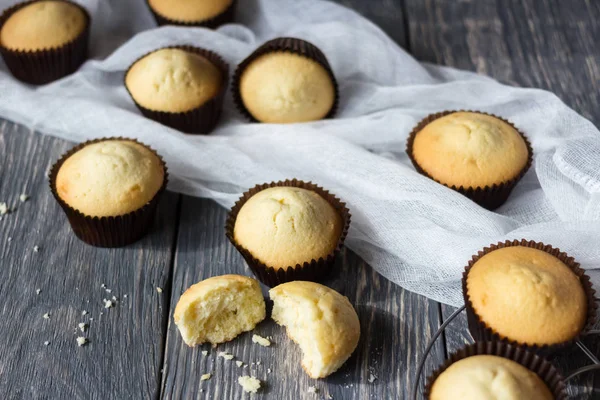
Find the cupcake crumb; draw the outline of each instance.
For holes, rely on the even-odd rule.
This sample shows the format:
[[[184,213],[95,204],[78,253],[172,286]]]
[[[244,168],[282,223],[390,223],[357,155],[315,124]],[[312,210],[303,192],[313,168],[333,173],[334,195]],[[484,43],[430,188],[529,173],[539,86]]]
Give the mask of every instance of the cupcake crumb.
[[[82,316],[84,316],[88,314],[89,313],[85,310],[82,311]]]
[[[208,354],[208,351],[204,350],[203,352],[202,350],[202,355],[205,356],[209,355]]]
[[[251,393],[257,393],[258,389],[260,389],[261,385],[261,381],[254,377],[249,376],[245,375],[247,376],[242,376],[238,378],[238,382],[242,387],[244,391],[244,392]]]
[[[110,294],[111,292],[112,294],[112,290],[107,288],[108,289],[105,289],[106,292]]]
[[[211,373],[207,373],[202,375],[201,374],[200,380],[201,378],[201,381],[209,380],[211,378],[212,374]]]
[[[319,389],[314,386],[309,386],[308,391],[308,393],[315,393],[315,394],[319,392]]]
[[[19,198],[21,202],[25,202],[31,197],[28,195],[23,193],[23,194],[20,195]]]
[[[252,337],[252,342],[255,343],[256,343],[264,347],[268,347],[272,344],[271,343],[268,339],[255,334]]]
[[[111,300],[103,299],[104,304],[104,308],[108,309],[109,308],[113,307],[113,301]],[[101,314],[102,316],[102,313]]]
[[[371,373],[369,375],[368,381],[369,383],[373,383],[376,379],[377,381],[377,376],[376,376]]]
[[[49,319],[51,314],[49,313],[45,313],[43,316],[44,319]]]
[[[44,344],[46,346],[47,346],[51,343],[49,341],[45,341]]]
[[[36,289],[36,295],[39,295],[41,293],[41,289]]]
[[[4,215],[9,213],[10,211],[10,210],[5,202],[0,202],[0,215]]]
[[[242,366],[243,368],[243,362],[241,361],[236,361],[236,365],[241,368]]]
[[[218,355],[218,357],[221,357],[228,361],[233,359],[234,357],[233,355],[225,352],[219,352]]]
[[[164,290],[160,287],[156,287],[156,291],[159,293],[162,293],[163,291]]]
[[[35,245],[33,248],[34,253],[35,252],[39,252],[39,246]]]
[[[81,332],[85,332],[85,331],[87,328],[87,324],[85,323],[79,323],[78,326],[81,331]]]
[[[267,371],[268,375],[269,374],[272,372],[270,368],[268,368]]]
[[[83,337],[77,337],[76,341],[78,346],[80,347],[86,345],[88,342],[87,338]]]

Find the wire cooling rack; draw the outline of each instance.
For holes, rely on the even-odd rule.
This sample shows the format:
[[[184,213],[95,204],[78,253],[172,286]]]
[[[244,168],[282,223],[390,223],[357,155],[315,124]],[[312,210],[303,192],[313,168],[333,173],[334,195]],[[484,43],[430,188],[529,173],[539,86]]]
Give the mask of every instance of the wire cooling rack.
[[[412,393],[412,399],[417,400],[419,386],[425,363],[433,346],[438,338],[444,332],[446,328],[461,312],[465,310],[465,305],[453,312],[449,318],[445,320],[430,340],[425,350],[424,355],[418,366],[416,378]],[[566,382],[585,372],[600,370],[600,361],[596,355],[579,340],[577,340],[576,344],[581,350],[592,362],[592,364],[577,369],[567,376],[564,380]],[[600,330],[590,330],[583,336],[600,335]],[[600,301],[598,298],[596,301]]]

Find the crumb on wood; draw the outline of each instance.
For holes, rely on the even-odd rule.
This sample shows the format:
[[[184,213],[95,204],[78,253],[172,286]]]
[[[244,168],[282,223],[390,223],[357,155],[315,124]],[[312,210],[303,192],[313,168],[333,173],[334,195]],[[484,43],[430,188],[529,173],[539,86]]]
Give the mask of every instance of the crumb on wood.
[[[4,215],[9,213],[10,211],[10,210],[5,202],[0,202],[0,215]]]
[[[113,307],[113,305],[114,305],[112,300],[103,299],[104,307],[106,309]],[[101,314],[102,316],[102,313]]]
[[[46,346],[47,346],[51,343],[49,341],[45,341],[44,344]]]
[[[377,376],[376,376],[371,373],[370,373],[368,378],[368,382],[371,383],[373,383],[376,379],[377,381]]]
[[[261,381],[254,377],[249,376],[245,375],[247,376],[242,376],[238,378],[238,382],[242,387],[244,391],[244,392],[251,393],[257,393],[261,386]]]
[[[49,319],[51,314],[49,313],[45,313],[43,316],[44,319]]]
[[[41,292],[41,289],[36,289],[36,293],[38,296]]]
[[[39,246],[35,245],[33,248],[33,251],[37,253],[38,251],[39,253]]]
[[[260,345],[265,347],[269,347],[271,344],[271,343],[268,339],[258,335],[254,334],[252,337],[252,342]]]
[[[308,393],[315,393],[315,394],[319,392],[319,389],[314,386],[309,386],[308,389]]]
[[[162,293],[163,291],[164,290],[160,287],[156,287],[156,291],[159,293]]]
[[[30,196],[24,193],[20,195],[19,198],[21,202],[26,202],[30,197]]]
[[[87,328],[87,324],[82,322],[83,323],[79,323],[78,326],[81,331],[81,332],[85,332],[85,331]]]
[[[237,362],[236,360],[236,365],[239,367],[243,367],[243,362],[238,360]]]
[[[88,314],[89,313],[85,310],[82,311],[82,316],[84,316]]]
[[[201,352],[203,356],[207,356],[208,355],[208,351],[205,350]]]
[[[202,375],[201,374],[200,380],[201,378],[201,381],[209,380],[211,378],[212,374],[211,373],[207,373]]]
[[[218,357],[221,357],[228,361],[233,359],[234,357],[233,355],[225,352],[219,352],[218,355]]]
[[[88,343],[88,339],[80,336],[81,337],[77,337],[76,341],[78,346],[80,347],[86,345]]]

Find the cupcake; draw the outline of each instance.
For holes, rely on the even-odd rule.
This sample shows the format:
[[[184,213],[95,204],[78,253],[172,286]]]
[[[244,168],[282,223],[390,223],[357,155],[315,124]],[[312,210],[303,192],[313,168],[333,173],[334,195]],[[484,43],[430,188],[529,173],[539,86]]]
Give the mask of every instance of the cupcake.
[[[360,337],[360,323],[357,313],[347,298],[334,290],[314,282],[296,281],[279,285],[269,291],[270,298],[273,302],[272,317],[277,324],[286,327],[287,336],[299,345],[302,351],[302,367],[311,378],[315,379],[327,377],[339,369],[349,358],[356,348]]]
[[[205,27],[213,29],[221,25],[232,21],[233,19],[236,0],[147,0],[150,9],[155,17],[158,25],[174,25],[197,26]]]
[[[78,146],[69,152],[56,163],[51,171],[50,182],[53,194],[67,215],[75,234],[86,243],[101,247],[116,247],[126,245],[139,239],[149,229],[160,193],[164,190],[167,180],[166,166],[160,157],[148,147],[132,139],[111,138],[91,141]]]
[[[530,347],[545,348],[565,345],[578,337],[589,322],[594,320],[595,308],[593,293],[589,279],[572,259],[555,249],[534,242],[518,241],[496,245],[486,249],[472,260],[463,277],[463,289],[471,333],[476,340],[502,340]]]
[[[532,151],[527,140],[512,124],[498,117],[478,112],[459,111],[435,114],[426,118],[414,129],[409,138],[407,152],[417,170],[432,179],[465,195],[482,206],[489,209],[497,208],[506,201],[512,189],[527,170],[531,163]]]
[[[180,46],[159,49],[142,57],[132,64],[125,75],[125,85],[134,102],[145,116],[178,130],[190,133],[208,133],[215,127],[220,116],[227,77],[227,66],[217,54],[206,50],[189,46]]]
[[[339,251],[346,235],[350,220],[350,215],[344,204],[327,192],[315,185],[294,180],[266,185],[261,185],[244,194],[231,211],[227,225],[227,236],[243,255],[251,268],[260,280],[270,286],[293,280],[315,280],[325,275],[331,269],[335,256]]]
[[[330,117],[334,114],[337,102],[337,85],[332,71],[323,53],[313,45],[300,39],[288,38],[279,38],[266,43],[254,52],[239,65],[234,76],[233,90],[236,102],[241,111],[252,121],[276,123],[308,122]]]
[[[564,381],[556,369],[547,361],[533,354],[502,343],[486,342],[468,346],[452,355],[448,361],[429,378],[426,388],[424,397],[429,400],[494,400],[498,399],[561,400],[566,399]]]
[[[80,6],[65,0],[44,0],[17,4],[5,11],[0,19],[0,51],[5,62],[13,75],[18,79],[28,83],[37,84],[42,84],[50,82],[70,74],[77,70],[87,57],[87,43],[89,35],[90,18],[87,12]]]

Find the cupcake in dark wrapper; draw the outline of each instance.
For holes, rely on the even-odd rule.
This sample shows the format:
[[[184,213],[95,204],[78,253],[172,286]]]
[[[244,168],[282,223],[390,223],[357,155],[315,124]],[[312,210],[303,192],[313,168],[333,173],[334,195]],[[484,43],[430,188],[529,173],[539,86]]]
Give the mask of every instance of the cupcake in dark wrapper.
[[[408,139],[407,152],[417,171],[438,182],[461,193],[483,207],[492,210],[503,204],[514,187],[530,167],[532,160],[532,149],[527,139],[515,126],[503,119],[486,113],[466,111],[448,111],[427,116],[413,130]]]
[[[256,50],[239,65],[234,75],[232,88],[236,104],[240,111],[252,121],[272,123],[286,123],[307,122],[332,117],[336,111],[338,100],[337,84],[332,70],[324,54],[314,44],[295,38],[278,38],[267,42]]]
[[[272,287],[282,283],[294,280],[317,280],[325,276],[332,268],[335,257],[340,250],[348,230],[350,221],[349,210],[336,198],[318,186],[300,181],[294,180],[282,182],[260,185],[245,193],[231,211],[227,222],[226,231],[228,238],[242,254],[257,277],[264,283]]]
[[[65,0],[42,0],[18,4],[4,11],[0,19],[0,51],[5,62],[12,74],[19,80],[33,84],[45,84],[75,72],[87,57],[87,44],[89,37],[90,18],[87,12],[83,7]]]
[[[498,342],[483,342],[465,347],[452,355],[446,363],[436,370],[429,378],[425,389],[424,398],[430,400],[493,400],[500,399],[557,400],[566,400],[565,384],[561,375],[549,362],[535,354],[507,344]]]
[[[486,248],[470,261],[463,276],[463,288],[470,333],[478,341],[499,340],[522,346],[537,351],[550,352],[564,347],[576,340],[586,329],[594,324],[596,316],[596,307],[594,293],[589,278],[574,260],[558,250],[544,244],[522,240],[502,243]]]
[[[234,17],[234,12],[237,0],[147,0],[148,5],[155,18],[158,25],[176,25],[204,27],[214,29],[221,25],[231,22]]]
[[[219,55],[211,51],[190,46],[174,46],[160,49],[146,54],[131,65],[125,75],[125,86],[140,111],[147,117],[168,126],[186,133],[209,133],[217,124],[221,114],[224,93],[227,85],[228,66]]]
[[[63,156],[52,168],[50,176],[50,186],[53,194],[65,212],[76,235],[85,242],[100,247],[118,247],[134,242],[143,236],[150,228],[159,197],[166,187],[167,173],[165,162],[152,149],[132,139],[116,138],[108,138],[86,142],[76,147]]]

